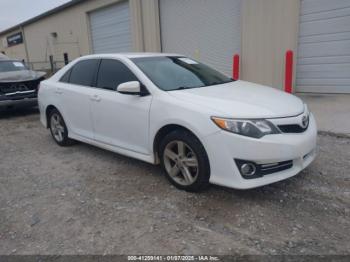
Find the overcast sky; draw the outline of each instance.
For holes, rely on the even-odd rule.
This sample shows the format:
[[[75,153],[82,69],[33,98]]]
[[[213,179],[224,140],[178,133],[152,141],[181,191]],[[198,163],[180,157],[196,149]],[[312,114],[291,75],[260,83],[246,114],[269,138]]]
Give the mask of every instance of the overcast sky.
[[[0,0],[0,32],[8,28],[18,24],[51,9],[58,6],[71,0]]]

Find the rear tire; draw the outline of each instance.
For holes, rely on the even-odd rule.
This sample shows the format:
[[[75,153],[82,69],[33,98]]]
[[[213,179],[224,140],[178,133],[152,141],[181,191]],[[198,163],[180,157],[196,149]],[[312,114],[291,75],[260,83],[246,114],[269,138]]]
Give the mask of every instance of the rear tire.
[[[74,141],[68,137],[68,130],[64,120],[62,116],[58,110],[56,109],[52,109],[49,114],[48,120],[49,122],[49,127],[53,138],[56,143],[61,146],[69,146],[75,143],[74,142]]]
[[[164,137],[160,144],[159,150],[162,168],[164,169],[167,179],[176,187],[180,189],[192,192],[196,192],[204,190],[209,186],[210,168],[208,157],[204,147],[196,136],[189,132],[184,130],[175,130]]]

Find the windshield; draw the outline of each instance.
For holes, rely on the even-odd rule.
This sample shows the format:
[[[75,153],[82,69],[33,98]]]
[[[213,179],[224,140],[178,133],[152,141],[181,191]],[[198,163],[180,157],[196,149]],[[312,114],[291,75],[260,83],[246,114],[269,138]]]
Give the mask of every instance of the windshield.
[[[27,69],[23,63],[18,61],[0,61],[0,72],[7,72],[16,71],[27,70]]]
[[[232,79],[205,65],[186,57],[167,57],[151,57],[135,58],[131,59],[143,72],[151,81],[161,89],[167,91],[202,87],[221,84],[234,81]]]

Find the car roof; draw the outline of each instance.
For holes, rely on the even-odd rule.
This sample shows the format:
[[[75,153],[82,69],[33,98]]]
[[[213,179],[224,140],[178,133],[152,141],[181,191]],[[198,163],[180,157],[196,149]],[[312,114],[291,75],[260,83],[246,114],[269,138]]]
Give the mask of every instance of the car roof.
[[[157,57],[176,56],[183,56],[183,55],[171,53],[159,53],[141,52],[135,52],[131,53],[117,53],[101,54],[97,54],[84,56],[81,58],[100,58],[109,57],[122,58],[120,57],[128,58],[132,58],[151,57]]]
[[[143,53],[139,52],[141,53],[128,53],[122,54],[129,58],[147,57],[153,57],[158,56],[162,57],[163,55],[163,57],[168,56],[181,56],[183,55],[172,53]]]
[[[16,59],[12,59],[5,55],[1,53],[0,54],[0,61],[15,61],[22,62],[20,60]]]
[[[0,61],[9,60],[11,59],[5,55],[1,53],[0,54]]]
[[[21,62],[23,61],[12,59],[1,59],[0,57],[0,62]]]
[[[21,62],[22,64],[22,61],[21,60],[9,59],[1,59],[0,57],[0,62]]]

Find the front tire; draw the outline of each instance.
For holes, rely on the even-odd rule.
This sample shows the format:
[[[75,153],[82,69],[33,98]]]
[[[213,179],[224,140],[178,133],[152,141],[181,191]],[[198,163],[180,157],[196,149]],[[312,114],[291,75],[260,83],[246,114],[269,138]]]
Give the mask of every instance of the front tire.
[[[190,132],[183,130],[176,130],[165,136],[160,145],[160,155],[162,168],[164,169],[167,179],[176,187],[180,189],[192,192],[201,191],[209,186],[210,170],[209,162],[207,154],[199,139]]]
[[[49,117],[49,121],[51,134],[56,143],[61,146],[68,146],[73,144],[73,140],[71,140],[68,136],[68,130],[64,120],[62,116],[57,109],[54,109],[50,112]]]

